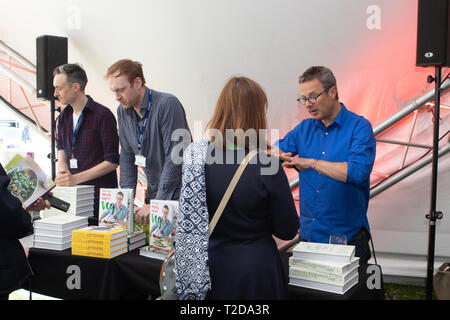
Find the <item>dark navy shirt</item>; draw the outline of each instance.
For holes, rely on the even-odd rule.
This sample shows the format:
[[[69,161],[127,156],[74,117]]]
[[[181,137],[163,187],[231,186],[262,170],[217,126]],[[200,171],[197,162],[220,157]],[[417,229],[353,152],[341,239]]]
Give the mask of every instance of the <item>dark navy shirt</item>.
[[[82,120],[75,140],[75,144],[73,150],[73,157],[78,160],[78,169],[70,169],[70,160],[72,157],[73,108],[69,105],[64,108],[59,117],[58,123],[57,146],[57,150],[64,150],[67,161],[67,165],[72,175],[91,168],[107,160],[112,163],[119,164],[119,142],[116,119],[110,109],[96,102],[88,95],[88,101],[82,112]],[[94,180],[84,182],[83,185],[95,185],[95,198],[98,198],[100,188],[117,188],[118,186],[116,170]]]
[[[332,124],[326,128],[320,120],[312,119],[306,119],[286,135],[284,139],[278,141],[274,144],[285,152],[289,152],[302,158],[309,158],[333,162],[348,162],[347,182],[344,183],[321,174],[311,168],[299,173],[300,219],[300,236],[306,240],[313,242],[328,243],[330,235],[337,234],[345,234],[348,242],[363,226],[370,232],[367,216],[370,186],[370,174],[372,170],[376,152],[376,143],[370,122],[364,118],[350,111],[342,103],[342,109]]]

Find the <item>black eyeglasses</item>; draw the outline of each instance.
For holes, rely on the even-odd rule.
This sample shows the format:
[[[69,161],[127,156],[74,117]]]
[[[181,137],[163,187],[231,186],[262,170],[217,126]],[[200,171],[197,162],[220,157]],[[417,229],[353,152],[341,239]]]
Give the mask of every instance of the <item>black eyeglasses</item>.
[[[321,95],[333,86],[334,85],[331,85],[318,94],[314,96],[308,97],[310,98],[302,97],[301,97],[296,100],[300,103],[304,105],[306,105],[307,100],[308,101],[312,104],[314,104],[316,102],[320,95]]]

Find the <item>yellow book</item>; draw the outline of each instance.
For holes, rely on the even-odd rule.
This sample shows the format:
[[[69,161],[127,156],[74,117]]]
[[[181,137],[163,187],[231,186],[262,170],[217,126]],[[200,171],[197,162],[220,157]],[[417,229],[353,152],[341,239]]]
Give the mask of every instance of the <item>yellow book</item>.
[[[99,245],[100,244],[95,244],[79,242],[73,242],[72,240],[72,253],[75,252],[80,252],[93,251],[98,253],[102,253],[109,254],[125,246],[127,243],[126,238],[125,241],[114,246],[112,246],[109,244],[104,243]]]
[[[72,231],[72,238],[80,238],[82,237],[86,239],[93,239],[114,240],[125,236],[128,234],[128,230],[124,228],[113,227],[107,226],[91,226],[80,229]]]
[[[98,252],[90,250],[74,250],[73,246],[72,248],[72,255],[87,256],[89,257],[102,258],[108,259],[113,258],[120,255],[128,252],[128,247],[126,246],[115,251],[107,253]]]
[[[71,240],[72,238],[72,244],[76,244],[89,245],[104,246],[108,246],[110,247],[115,246],[124,242],[128,242],[128,237],[126,236],[121,237],[114,240],[104,239],[98,239],[90,237],[86,237],[83,235],[77,234],[73,234]]]

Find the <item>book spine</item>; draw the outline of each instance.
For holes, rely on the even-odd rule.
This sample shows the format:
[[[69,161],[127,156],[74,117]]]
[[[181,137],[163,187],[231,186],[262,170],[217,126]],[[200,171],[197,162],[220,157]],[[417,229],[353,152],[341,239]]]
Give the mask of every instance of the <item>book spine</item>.
[[[341,275],[326,274],[324,273],[312,272],[296,268],[290,268],[289,271],[289,276],[291,277],[300,279],[313,281],[326,283],[338,285],[344,285],[344,277]]]
[[[290,259],[290,266],[303,269],[308,271],[315,272],[333,274],[337,275],[341,275],[343,272],[342,268],[340,267],[315,263],[307,260],[296,259],[292,259],[291,261]]]
[[[135,231],[141,231],[145,233],[147,235],[145,236],[146,242],[149,242],[149,224],[142,226],[138,224],[135,220],[135,217],[133,217],[134,223],[133,221],[133,226]]]
[[[105,255],[109,255],[113,252],[112,251],[110,247],[103,247],[91,245],[87,245],[85,246],[77,244],[72,243],[72,253],[82,253],[93,252],[99,254]]]
[[[76,243],[72,243],[72,253],[75,254],[88,254],[86,253],[93,254],[97,254],[105,257],[109,256],[116,251],[125,248],[123,247],[127,247],[126,243],[117,246],[117,248],[113,247],[112,247],[89,245],[84,246]]]
[[[132,244],[142,240],[145,240],[145,234],[142,235],[144,236],[136,237],[128,237],[127,240],[129,244]]]
[[[58,192],[53,192],[54,196],[55,196],[59,198],[67,199],[73,201],[86,201],[93,200],[94,198],[94,193],[93,195],[88,197],[87,195],[74,196]]]
[[[136,238],[138,239],[134,238],[127,238],[127,242],[128,244],[132,244],[140,241],[146,239],[144,238]]]
[[[79,237],[72,237],[72,243],[77,244],[84,246],[90,245],[91,246],[100,246],[113,247],[122,243],[126,243],[126,242],[125,238],[120,241],[116,243],[113,243],[109,240],[102,240],[94,239]]]
[[[293,252],[293,258],[298,259],[305,260],[326,261],[345,262],[349,263],[351,261],[351,257],[339,255],[323,254],[316,253],[302,252]]]
[[[72,247],[72,254],[75,255],[85,256],[99,258],[105,258],[110,259],[111,257],[111,253],[105,254],[92,251],[88,251],[74,250]]]
[[[111,240],[111,234],[99,233],[98,233],[91,231],[79,230],[77,230],[72,233],[73,238],[96,239],[94,240]]]
[[[132,244],[129,244],[128,247],[129,251],[131,251],[137,248],[141,248],[141,247],[145,246],[145,241],[139,241]]]
[[[308,242],[301,242],[294,250],[294,251],[307,253],[314,254],[326,255],[339,256],[346,256],[350,257],[354,255],[354,250],[355,250],[354,246],[347,246],[331,244],[318,243]]]
[[[55,190],[54,192],[55,196],[57,195],[61,197],[69,198],[73,200],[78,200],[89,197],[90,198],[94,198],[94,191],[90,192],[81,193],[77,193],[67,192],[59,190]]]

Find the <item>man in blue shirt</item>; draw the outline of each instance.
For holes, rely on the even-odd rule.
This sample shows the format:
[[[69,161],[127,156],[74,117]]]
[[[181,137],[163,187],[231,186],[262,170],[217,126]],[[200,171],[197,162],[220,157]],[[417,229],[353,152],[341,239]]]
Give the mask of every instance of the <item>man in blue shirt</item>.
[[[330,236],[345,235],[348,244],[356,246],[355,256],[360,257],[360,265],[365,264],[371,257],[369,245],[370,231],[367,217],[370,183],[370,176],[375,158],[376,143],[370,121],[348,110],[339,100],[336,80],[330,69],[323,67],[310,67],[300,78],[300,97],[298,101],[305,106],[312,117],[301,122],[282,139],[276,142],[272,154],[279,155],[285,168],[294,168],[299,171],[300,220],[300,240],[323,243],[329,243]]]

